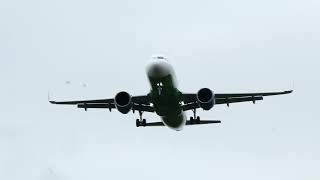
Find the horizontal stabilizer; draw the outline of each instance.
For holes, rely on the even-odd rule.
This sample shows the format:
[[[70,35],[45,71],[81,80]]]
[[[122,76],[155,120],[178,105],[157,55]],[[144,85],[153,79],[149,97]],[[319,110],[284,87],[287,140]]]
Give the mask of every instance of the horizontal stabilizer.
[[[200,123],[195,122],[191,123],[191,121],[187,121],[186,125],[197,125],[210,124],[214,124],[221,123],[221,121],[219,120],[201,120]]]
[[[144,126],[148,127],[148,126],[152,127],[153,125],[153,127],[158,126],[166,126],[161,122],[153,122],[149,123],[145,123],[147,124]]]
[[[210,124],[214,124],[221,123],[221,121],[217,120],[201,120],[200,123],[195,122],[191,123],[190,121],[187,121],[186,125],[188,126],[193,125],[199,125]],[[146,126],[147,127],[166,126],[162,123],[164,122],[153,122],[149,123],[146,123],[145,127]]]

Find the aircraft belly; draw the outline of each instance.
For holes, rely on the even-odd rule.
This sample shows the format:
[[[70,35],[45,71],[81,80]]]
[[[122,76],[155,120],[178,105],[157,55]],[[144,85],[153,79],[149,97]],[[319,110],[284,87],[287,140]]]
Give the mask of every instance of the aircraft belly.
[[[170,128],[178,131],[182,130],[184,126],[186,123],[186,116],[184,112],[180,113],[182,114],[177,115],[173,115],[163,116],[161,117],[163,122],[166,126]]]

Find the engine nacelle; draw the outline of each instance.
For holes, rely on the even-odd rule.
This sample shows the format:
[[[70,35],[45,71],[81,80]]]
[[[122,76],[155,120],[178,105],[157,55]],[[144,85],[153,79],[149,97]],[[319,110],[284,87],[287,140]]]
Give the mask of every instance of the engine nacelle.
[[[197,100],[200,106],[203,110],[209,110],[214,106],[215,102],[215,98],[214,94],[211,90],[207,88],[202,88],[204,89],[200,89],[197,94]]]
[[[129,93],[122,91],[124,92],[119,92],[115,97],[114,99],[115,105],[118,111],[124,114],[127,114],[132,108],[132,104],[131,95]]]

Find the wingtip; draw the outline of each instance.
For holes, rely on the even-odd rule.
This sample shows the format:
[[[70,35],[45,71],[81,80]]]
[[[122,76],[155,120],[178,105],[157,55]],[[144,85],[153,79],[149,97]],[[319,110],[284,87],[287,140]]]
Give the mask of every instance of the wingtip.
[[[51,104],[50,97],[50,90],[48,90],[48,92],[47,96],[48,102],[50,102]]]
[[[290,94],[294,92],[294,90],[286,90],[288,91],[284,91],[283,94]]]
[[[56,104],[56,102],[51,100],[50,99],[50,91],[48,89],[48,102],[52,104]]]
[[[285,92],[289,94],[294,92],[294,90],[290,90]]]

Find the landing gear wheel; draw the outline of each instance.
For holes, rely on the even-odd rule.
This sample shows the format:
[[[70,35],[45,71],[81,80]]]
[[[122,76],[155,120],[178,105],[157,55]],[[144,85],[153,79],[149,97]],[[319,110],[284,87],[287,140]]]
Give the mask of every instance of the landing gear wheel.
[[[193,111],[193,117],[190,117],[190,124],[195,124],[193,123],[200,124],[201,122],[200,117],[198,116],[196,116],[196,109],[191,110]]]
[[[190,124],[194,124],[194,117],[190,117]]]
[[[196,121],[197,124],[200,124],[200,118],[201,117],[197,116]]]
[[[139,111],[139,114],[140,118],[138,119],[136,119],[136,127],[145,126],[146,126],[146,119],[144,119],[142,118],[143,112],[144,111]]]
[[[146,119],[143,119],[142,123],[142,127],[143,125],[145,127],[147,123],[146,124]]]

